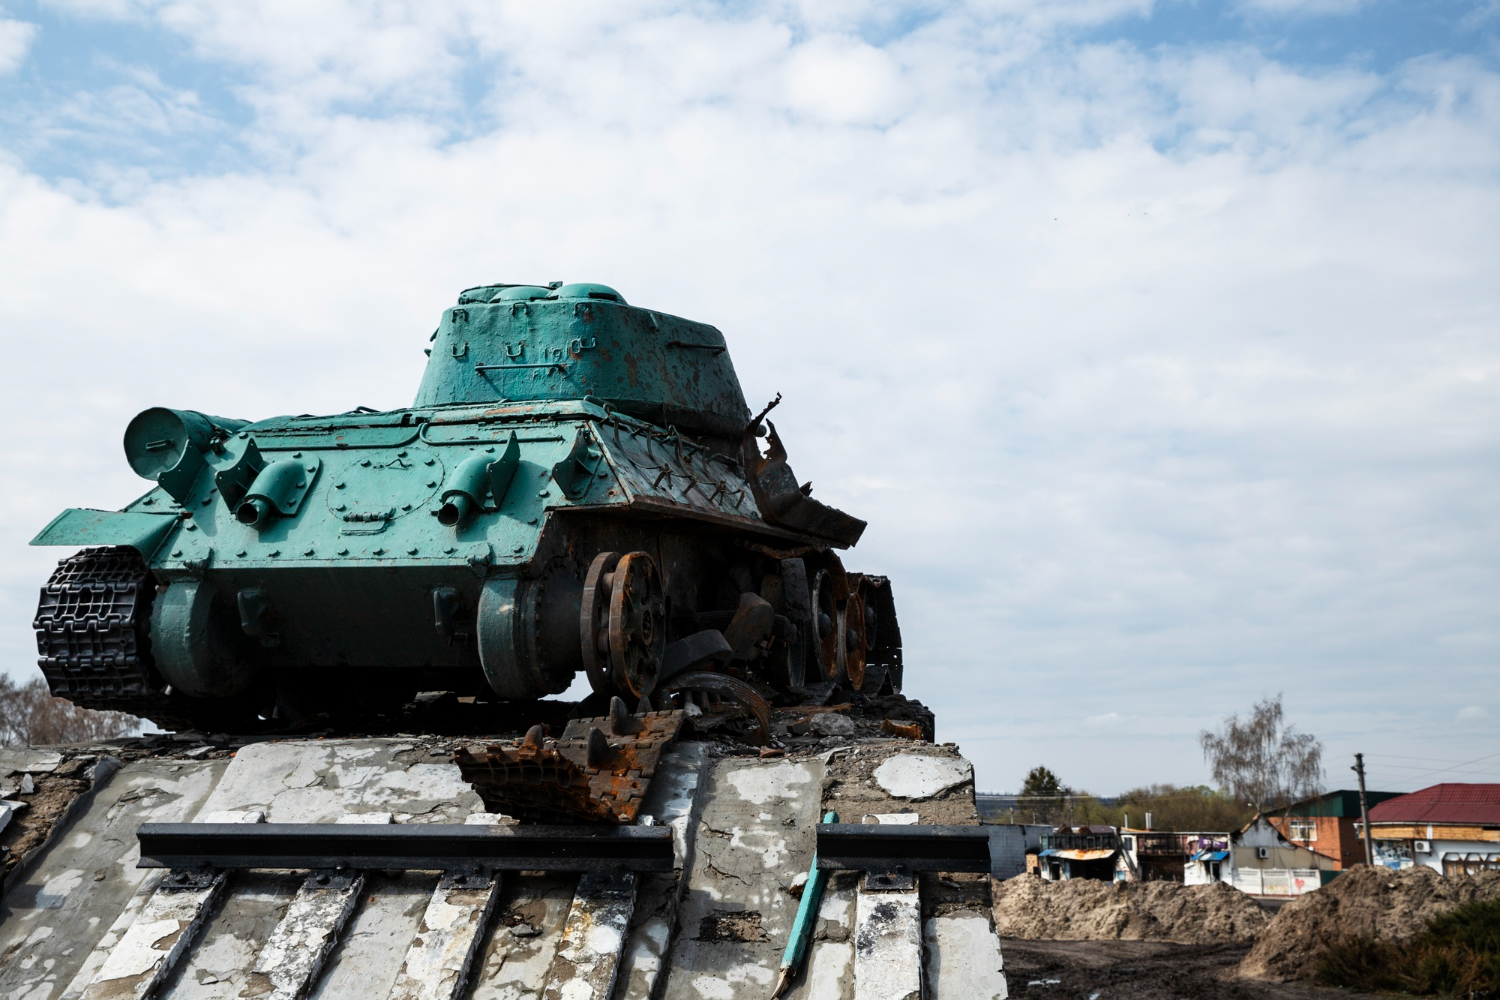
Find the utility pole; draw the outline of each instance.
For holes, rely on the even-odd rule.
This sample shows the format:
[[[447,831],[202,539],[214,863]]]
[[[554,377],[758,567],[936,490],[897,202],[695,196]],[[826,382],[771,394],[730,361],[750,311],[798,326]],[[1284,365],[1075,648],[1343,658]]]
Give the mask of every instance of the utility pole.
[[[1366,794],[1365,773],[1362,753],[1355,753],[1356,764],[1351,768],[1358,775],[1358,786],[1366,864],[1373,865],[1373,856],[1369,816]]]

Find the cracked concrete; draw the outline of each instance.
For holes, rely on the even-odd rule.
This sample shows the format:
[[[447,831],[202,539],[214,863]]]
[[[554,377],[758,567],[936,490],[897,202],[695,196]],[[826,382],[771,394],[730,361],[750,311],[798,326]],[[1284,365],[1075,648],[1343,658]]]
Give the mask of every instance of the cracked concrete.
[[[84,969],[96,947],[117,945],[119,936],[111,928],[153,873],[135,867],[139,854],[135,831],[141,823],[186,821],[204,804],[225,769],[220,761],[186,762],[147,760],[130,763],[103,781],[88,808],[74,818],[28,872],[9,890],[0,909],[0,999],[9,1000],[80,993],[104,959],[101,953],[93,967]],[[71,988],[74,978],[82,978],[82,984]]]
[[[578,875],[523,873],[513,877],[507,874],[504,878],[497,916],[481,956],[471,1000],[536,1000],[555,957],[578,880]]]
[[[663,996],[669,1000],[723,1000],[748,993],[770,992],[798,902],[790,891],[793,879],[810,866],[824,774],[823,764],[818,758],[767,760],[732,756],[714,763],[705,789],[703,812],[698,826],[697,853],[679,913],[677,938],[672,947],[669,972]],[[698,940],[697,929],[746,911],[759,914],[758,933],[753,940],[721,938]]]
[[[708,763],[707,747],[700,743],[679,744],[664,755],[642,806],[642,815],[649,815],[655,824],[669,826],[673,832],[675,870],[670,873],[647,873],[639,876],[635,910],[624,955],[621,961],[616,996],[622,1000],[648,1000],[653,997],[665,963],[684,888],[683,872],[692,868],[696,852],[696,837],[701,819],[703,787]]]
[[[219,913],[214,916],[201,943],[182,964],[161,995],[162,1000],[230,1000],[239,996],[264,945],[284,915],[302,879],[299,874],[276,872],[247,872],[238,874]]]
[[[484,811],[478,796],[461,778],[455,764],[398,760],[398,755],[410,757],[401,745],[385,739],[362,740],[270,742],[250,745],[239,750],[207,806],[207,810],[263,810],[268,823],[295,822],[336,822],[350,815],[389,813],[397,823],[462,823],[467,814]]]
[[[842,822],[903,821],[913,812],[921,824],[976,825],[979,819],[973,795],[972,768],[953,747],[894,742],[864,744],[832,755],[824,785],[824,809],[839,812]],[[999,941],[994,929],[988,875],[956,873],[923,873],[918,876],[920,911],[910,914],[902,931],[905,953],[921,955],[909,974],[920,977],[929,1000],[943,997],[966,1000],[1002,1000],[1006,995]],[[855,991],[852,997],[902,998],[911,990],[910,979],[897,981],[886,971],[867,973],[867,978],[878,976],[883,984],[878,992]],[[831,940],[814,942],[813,959],[816,965],[821,949],[834,950],[823,964],[841,962],[846,944]],[[880,896],[870,894],[871,915]],[[920,934],[920,943],[904,939],[912,934]],[[834,996],[810,991],[806,996]]]
[[[873,740],[835,752],[794,751],[791,756],[763,758],[709,743],[681,743],[665,757],[642,812],[672,829],[677,872],[641,875],[631,910],[616,905],[606,927],[578,923],[570,937],[563,932],[581,880],[570,874],[508,873],[502,876],[488,921],[478,898],[453,909],[472,925],[473,962],[468,995],[478,1000],[539,1000],[550,971],[559,1000],[616,983],[611,1000],[715,1000],[770,992],[814,847],[816,821],[832,807],[847,821],[976,823],[970,771],[955,749],[904,740]],[[452,764],[433,758],[428,747],[397,739],[270,741],[201,753],[172,746],[159,757],[129,757],[123,769],[99,782],[78,815],[60,828],[4,902],[0,927],[0,1000],[77,1000],[151,903],[160,871],[137,869],[136,827],[141,823],[244,819],[263,813],[267,822],[393,821],[399,823],[457,823],[487,813]],[[434,909],[439,874],[370,872],[341,933],[325,935],[332,949],[305,996],[319,1000],[413,994],[413,981],[400,979],[403,963],[428,946],[443,972],[434,990],[451,993],[463,965],[423,922]],[[272,971],[255,972],[304,881],[304,873],[239,872],[230,877],[219,909],[206,908],[202,932],[156,994],[163,1000],[237,1000],[266,986]],[[899,971],[920,976],[927,1000],[998,1000],[1006,995],[984,876],[923,875],[916,926],[921,959],[905,960]],[[808,961],[789,994],[796,999],[855,1000],[860,895],[854,873],[835,873],[820,904]],[[35,780],[56,778],[80,754],[28,753]],[[170,931],[148,943],[170,945]]]

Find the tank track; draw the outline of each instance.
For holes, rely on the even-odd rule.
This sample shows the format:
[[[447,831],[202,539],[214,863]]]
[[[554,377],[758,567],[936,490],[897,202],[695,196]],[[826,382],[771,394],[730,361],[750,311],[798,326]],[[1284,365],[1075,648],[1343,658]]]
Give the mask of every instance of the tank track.
[[[156,586],[140,554],[130,547],[87,548],[63,560],[42,589],[35,625],[40,666],[53,695],[88,709],[122,712],[145,718],[170,729],[192,728],[192,720],[165,691],[165,684],[151,660],[149,631]]]

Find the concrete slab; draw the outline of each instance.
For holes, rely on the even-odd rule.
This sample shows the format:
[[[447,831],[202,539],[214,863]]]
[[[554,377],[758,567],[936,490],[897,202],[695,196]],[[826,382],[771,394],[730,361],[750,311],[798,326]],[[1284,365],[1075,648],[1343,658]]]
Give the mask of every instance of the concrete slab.
[[[884,791],[895,797],[915,800],[926,799],[973,779],[972,765],[960,758],[916,753],[905,753],[891,757],[874,770],[874,780]]]
[[[542,1000],[611,1000],[626,941],[626,934],[635,903],[637,876],[631,872],[590,871],[580,877],[557,950],[541,994]]]
[[[921,1000],[922,946],[919,891],[914,887],[909,891],[869,891],[862,885],[857,894],[854,940],[854,1000]]]
[[[272,932],[280,922],[302,879],[301,874],[255,871],[238,873],[223,904],[203,931],[200,941],[161,994],[161,1000],[231,1000],[239,996]]]
[[[981,915],[960,913],[927,919],[924,935],[927,953],[928,1000],[1006,1000],[1009,991],[1003,971],[1000,943],[991,921]]]
[[[734,756],[715,763],[705,789],[702,817],[697,826],[695,855],[680,912],[664,996],[670,1000],[724,1000],[743,995],[770,992],[798,903],[789,891],[794,878],[808,869],[815,844],[814,831],[822,799],[823,764],[817,759],[764,761]]]
[[[317,978],[329,953],[358,901],[365,882],[362,873],[313,872],[306,877],[256,960],[253,970],[239,996],[269,1000],[297,1000]]]
[[[707,747],[701,743],[681,744],[664,754],[642,806],[642,814],[672,829],[676,870],[671,873],[651,873],[639,876],[635,912],[615,994],[622,1000],[649,1000],[653,995],[664,964],[685,883],[682,874],[691,868],[701,808],[699,794],[702,787],[707,761]]]
[[[564,926],[579,879],[577,875],[522,873],[505,878],[497,913],[485,944],[471,1000],[536,1000],[560,943]]]
[[[129,764],[102,782],[90,804],[61,831],[32,868],[7,894],[0,909],[0,999],[17,1000],[21,997],[79,995],[98,968],[83,969],[91,954],[103,945],[98,962],[114,946],[149,897],[156,877],[148,870],[134,867],[139,858],[135,829],[145,822],[183,822],[191,819],[207,799],[225,768],[222,761],[145,760]],[[145,895],[127,912],[133,897],[145,885]],[[70,985],[84,970],[88,973],[76,987]]]
[[[197,935],[213,906],[226,888],[228,875],[220,872],[201,888],[188,889],[166,884],[173,878],[170,872],[156,888],[117,943],[105,951],[103,962],[82,994],[83,1000],[140,1000],[153,995],[164,983]]]
[[[0,748],[0,776],[21,773],[49,773],[56,770],[64,759],[64,754],[59,751],[40,748],[22,748]]]
[[[466,986],[496,902],[500,894],[500,877],[491,878],[483,875],[455,874],[442,880],[433,892],[388,1000],[456,1000]]]
[[[267,822],[332,823],[345,822],[462,823],[466,816],[483,808],[477,794],[461,779],[456,766],[413,755],[410,745],[374,740],[292,741],[255,744],[240,749],[203,811],[263,811]],[[310,995],[318,997],[388,996],[438,881],[436,874],[370,875],[342,940],[335,946]],[[211,927],[204,944],[211,944],[218,929]]]
[[[208,810],[264,810],[267,822],[337,822],[348,816],[360,814],[391,814],[396,822],[461,823],[469,813],[485,811],[476,792],[462,780],[456,765],[414,758],[411,752],[388,740],[291,741],[254,744],[239,750],[207,805]]]
[[[364,893],[358,910],[347,926],[343,937],[334,950],[314,990],[307,995],[313,1000],[355,1000],[359,998],[384,998],[389,996],[438,880],[436,874],[368,872],[366,876]]]

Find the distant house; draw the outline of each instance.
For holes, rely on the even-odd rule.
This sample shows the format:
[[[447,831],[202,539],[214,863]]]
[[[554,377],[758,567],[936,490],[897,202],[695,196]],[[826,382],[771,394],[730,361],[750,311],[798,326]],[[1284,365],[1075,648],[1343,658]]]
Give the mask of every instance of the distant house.
[[[1177,881],[1191,886],[1223,882],[1256,896],[1293,896],[1317,889],[1336,875],[1339,863],[1285,837],[1270,817],[1258,816],[1242,829],[1234,832],[1164,832],[1123,828],[1120,833],[1122,865],[1120,878],[1138,878],[1149,881]]]
[[[1217,880],[1222,877],[1219,868],[1228,857],[1214,857],[1228,850],[1230,838],[1229,832],[1168,832],[1128,828],[1121,830],[1120,837],[1130,876],[1146,881],[1170,881],[1191,884]]]
[[[1221,869],[1223,880],[1248,893],[1258,896],[1293,896],[1317,889],[1336,875],[1340,865],[1334,859],[1288,839],[1274,822],[1276,818],[1259,815],[1231,838],[1229,865]]]
[[[984,823],[990,838],[991,876],[1000,881],[1030,872],[1038,872],[1037,858],[1041,849],[1041,838],[1055,829],[1051,825],[1027,824],[992,823],[985,819]]]
[[[1443,783],[1385,800],[1370,809],[1370,823],[1376,863],[1395,869],[1424,865],[1451,875],[1500,868],[1500,784]]]
[[[1120,837],[1115,827],[1101,826],[1061,826],[1041,836],[1041,849],[1036,857],[1037,872],[1043,879],[1054,881],[1077,879],[1091,879],[1105,881],[1124,880],[1129,876],[1120,852]]]
[[[1359,825],[1361,813],[1358,792],[1354,790],[1337,790],[1299,802],[1280,812],[1267,814],[1265,818],[1288,840],[1334,861],[1336,870],[1341,870],[1366,861]],[[1398,797],[1401,793],[1366,791],[1366,802],[1370,806]]]
[[[1209,884],[1220,881],[1232,881],[1233,860],[1231,850],[1231,834],[1200,834],[1192,835],[1195,840],[1188,846],[1192,852],[1185,861],[1183,882],[1187,885]]]

